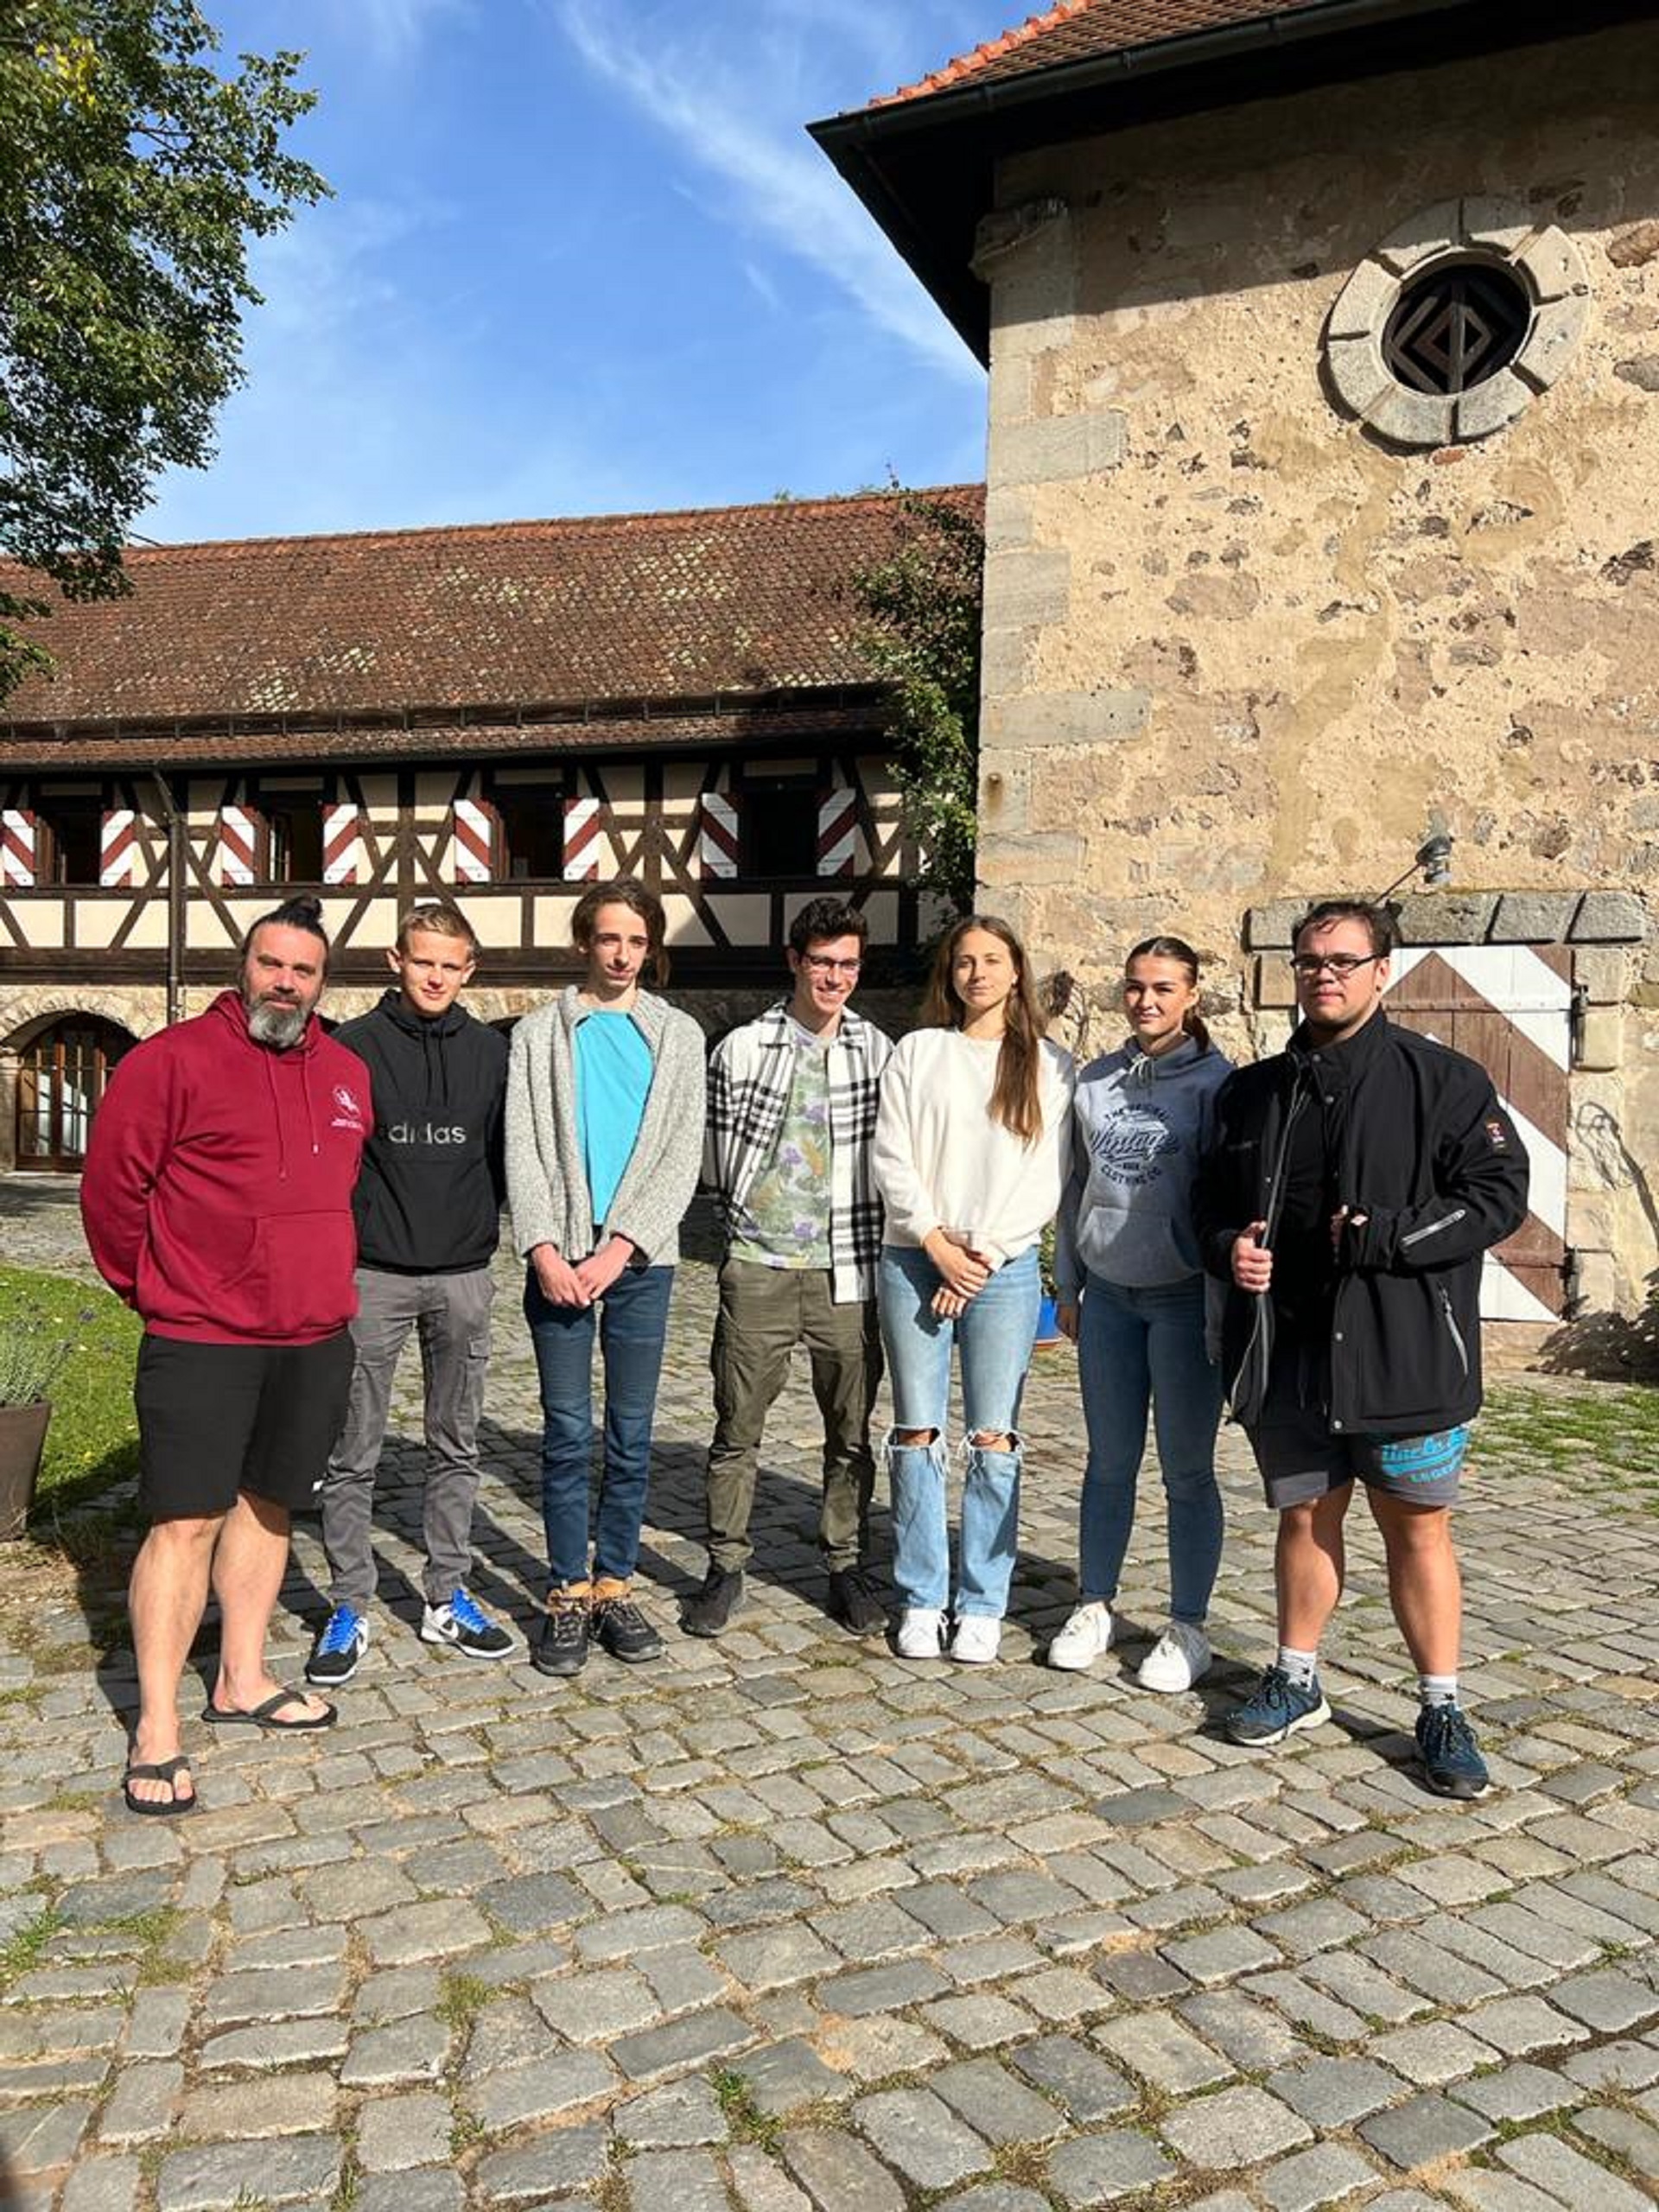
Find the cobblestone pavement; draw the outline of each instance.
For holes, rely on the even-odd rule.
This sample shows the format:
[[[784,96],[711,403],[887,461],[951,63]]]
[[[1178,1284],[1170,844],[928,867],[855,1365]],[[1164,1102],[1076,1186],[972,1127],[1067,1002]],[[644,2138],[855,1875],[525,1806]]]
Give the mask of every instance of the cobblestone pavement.
[[[1270,1531],[1236,1437],[1224,1445],[1230,1535],[1214,1623],[1224,1664],[1198,1694],[1160,1700],[1129,1682],[1161,1593],[1154,1543],[1140,1541],[1126,1591],[1135,1628],[1091,1677],[1046,1672],[1033,1655],[1069,1605],[1078,1454],[1070,1354],[1043,1355],[1030,1392],[1022,1560],[1001,1665],[904,1664],[827,1624],[813,1543],[812,1402],[798,1382],[773,1422],[751,1604],[718,1644],[677,1633],[674,1601],[696,1582],[711,1279],[689,1264],[679,1290],[644,1564],[648,1605],[669,1633],[662,1664],[626,1669],[597,1656],[575,1684],[428,1649],[415,1638],[418,1446],[389,1451],[377,1641],[326,1738],[232,1742],[187,1727],[206,1811],[177,1825],[126,1817],[116,1795],[132,1666],[106,1566],[67,1580],[56,1554],[20,1548],[1,1573],[0,2138],[16,2202],[81,2212],[293,2205],[422,2212],[557,2203],[571,2212],[1018,2212],[1109,2204],[1289,2212],[1320,2206],[1637,2212],[1659,2187],[1659,1738],[1654,1529],[1509,1465],[1481,1465],[1461,1525],[1471,1590],[1466,1680],[1503,1789],[1473,1807],[1427,1796],[1408,1761],[1412,1705],[1370,1530],[1356,1516],[1354,1583],[1327,1652],[1335,1723],[1266,1756],[1230,1747],[1214,1724],[1267,1649]],[[481,1596],[524,1624],[539,1586],[533,1373],[505,1265],[479,1532]],[[296,1674],[321,1606],[319,1545],[306,1529],[274,1630],[280,1669]],[[0,1185],[7,1251],[43,1262],[72,1249],[67,1192],[31,1210]],[[398,1419],[412,1440],[413,1375]]]

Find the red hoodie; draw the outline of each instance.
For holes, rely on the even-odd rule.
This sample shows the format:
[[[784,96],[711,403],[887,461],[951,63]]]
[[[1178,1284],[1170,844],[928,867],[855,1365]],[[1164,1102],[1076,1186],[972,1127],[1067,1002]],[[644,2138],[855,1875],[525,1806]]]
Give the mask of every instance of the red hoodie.
[[[253,1041],[240,994],[227,989],[205,1014],[141,1043],[121,1061],[96,1115],[81,1186],[81,1211],[87,1243],[101,1274],[156,1335],[208,1343],[308,1344],[336,1334],[356,1313],[352,1195],[365,1135],[373,1127],[369,1076],[362,1062],[310,1020],[299,1044],[280,1052]]]

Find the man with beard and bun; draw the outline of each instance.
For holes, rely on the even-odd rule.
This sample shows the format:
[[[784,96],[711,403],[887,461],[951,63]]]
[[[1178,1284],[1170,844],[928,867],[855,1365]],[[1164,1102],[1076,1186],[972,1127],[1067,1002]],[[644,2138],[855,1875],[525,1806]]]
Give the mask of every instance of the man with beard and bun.
[[[337,1039],[364,1058],[372,1078],[376,1116],[356,1192],[359,1313],[352,1326],[356,1360],[346,1426],[335,1446],[322,1490],[322,1535],[332,1572],[331,1612],[307,1661],[307,1681],[330,1688],[351,1679],[370,1641],[368,1607],[377,1583],[371,1535],[375,1476],[386,1432],[392,1376],[412,1326],[418,1331],[423,1376],[425,1436],[433,1459],[424,1483],[423,1639],[480,1659],[504,1659],[518,1647],[513,1635],[484,1612],[468,1591],[473,1515],[480,1472],[477,1435],[489,1352],[494,1254],[505,1191],[501,1137],[508,1050],[505,1040],[457,1003],[474,971],[478,944],[469,923],[453,904],[420,905],[405,915],[387,959],[398,982],[369,1014],[341,1025]]]
[[[1483,1255],[1527,1217],[1527,1155],[1483,1068],[1463,1054],[1391,1023],[1382,1008],[1396,933],[1388,911],[1359,901],[1328,900],[1312,908],[1294,930],[1291,963],[1302,1020],[1285,1052],[1234,1072],[1221,1089],[1195,1197],[1205,1266],[1229,1285],[1223,1370],[1279,1522],[1275,1556],[1279,1650],[1255,1692],[1224,1723],[1236,1744],[1269,1745],[1331,1718],[1318,1676],[1318,1643],[1344,1583],[1344,1521],[1358,1479],[1384,1544],[1392,1609],[1420,1677],[1416,1740],[1427,1786],[1447,1797],[1476,1798],[1488,1788],[1488,1770],[1458,1700],[1462,1592],[1450,1524],[1472,1420],[1481,1403],[1479,1287]]]
[[[317,899],[296,899],[255,922],[245,940],[238,988],[223,992],[206,1013],[141,1043],[120,1063],[96,1117],[86,1162],[80,1208],[91,1254],[105,1281],[145,1321],[134,1390],[141,1438],[140,1503],[151,1524],[133,1564],[129,1596],[140,1698],[123,1792],[132,1813],[166,1817],[194,1810],[197,1796],[181,1738],[177,1691],[211,1586],[221,1610],[220,1653],[204,1722],[283,1732],[320,1731],[337,1717],[325,1701],[277,1683],[266,1668],[265,1638],[288,1561],[291,1510],[312,1504],[345,1410],[353,1362],[349,1325],[356,1307],[352,1193],[372,1112],[365,1065],[324,1033],[315,1013],[325,983],[328,949]]]

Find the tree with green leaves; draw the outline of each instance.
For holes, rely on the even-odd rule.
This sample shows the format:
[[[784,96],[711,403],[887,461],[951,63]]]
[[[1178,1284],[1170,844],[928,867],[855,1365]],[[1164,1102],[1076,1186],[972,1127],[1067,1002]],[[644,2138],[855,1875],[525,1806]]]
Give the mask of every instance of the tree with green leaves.
[[[283,150],[284,134],[315,97],[295,83],[299,54],[240,55],[233,74],[218,67],[219,35],[193,0],[5,0],[0,6],[0,550],[77,600],[115,596],[125,589],[122,544],[163,467],[206,465],[219,408],[240,380],[240,317],[260,297],[248,277],[248,241],[276,232],[328,188],[312,168]],[[41,598],[0,591],[0,696],[50,657],[10,624],[48,609]]]
[[[867,620],[860,640],[865,656],[892,687],[895,707],[893,770],[901,794],[906,830],[922,855],[915,880],[948,899],[961,913],[971,911],[975,895],[981,631],[984,538],[979,517],[958,501],[906,490],[899,494],[899,519],[893,550],[886,559],[861,569],[853,579],[855,598]]]

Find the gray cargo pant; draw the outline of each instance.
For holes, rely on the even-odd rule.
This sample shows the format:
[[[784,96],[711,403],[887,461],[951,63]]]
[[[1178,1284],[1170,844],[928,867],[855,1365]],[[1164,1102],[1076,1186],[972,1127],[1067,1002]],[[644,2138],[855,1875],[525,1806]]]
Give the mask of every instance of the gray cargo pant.
[[[405,1275],[359,1268],[355,1277],[360,1310],[351,1325],[355,1359],[348,1410],[321,1488],[322,1536],[332,1573],[331,1602],[364,1613],[377,1586],[371,1533],[375,1477],[385,1433],[393,1373],[411,1326],[417,1329],[423,1370],[425,1437],[432,1459],[423,1488],[424,1595],[429,1604],[442,1604],[470,1579],[472,1516],[480,1476],[477,1431],[488,1360],[493,1286],[488,1268],[450,1274]]]
[[[836,1305],[829,1271],[778,1269],[728,1258],[719,1274],[719,1306],[710,1358],[717,1422],[706,1469],[709,1548],[713,1562],[728,1572],[743,1569],[753,1552],[748,1535],[765,1419],[788,1378],[792,1351],[798,1343],[808,1351],[812,1389],[823,1421],[823,1491],[819,1525],[819,1546],[832,1570],[845,1570],[866,1561],[874,1464],[868,1430],[884,1365],[874,1299]]]

